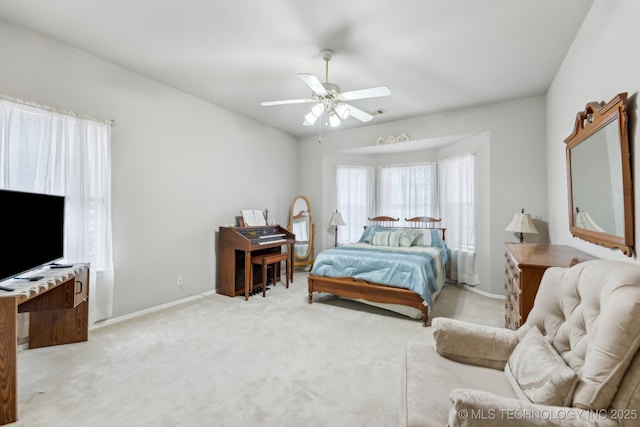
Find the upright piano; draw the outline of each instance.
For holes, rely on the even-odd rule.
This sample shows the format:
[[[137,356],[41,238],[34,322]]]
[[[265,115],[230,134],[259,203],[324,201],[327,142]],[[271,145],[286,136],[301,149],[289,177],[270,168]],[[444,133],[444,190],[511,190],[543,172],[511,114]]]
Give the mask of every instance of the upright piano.
[[[271,226],[237,227],[220,227],[219,234],[217,277],[217,292],[221,294],[234,297],[242,294],[247,300],[252,287],[261,283],[261,277],[260,266],[252,264],[252,256],[278,252],[282,252],[282,247],[286,245],[289,256],[288,265],[290,271],[285,273],[290,275],[290,279],[293,280],[293,254],[294,234],[278,225]],[[280,269],[278,264],[275,275],[279,281],[280,275]]]

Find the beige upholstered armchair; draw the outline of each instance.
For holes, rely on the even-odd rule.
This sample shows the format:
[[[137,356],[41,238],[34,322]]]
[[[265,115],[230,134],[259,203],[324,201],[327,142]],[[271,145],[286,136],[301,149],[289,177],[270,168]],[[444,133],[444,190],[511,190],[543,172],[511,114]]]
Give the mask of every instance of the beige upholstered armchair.
[[[401,424],[412,426],[518,426],[640,426],[640,281],[640,265],[618,261],[595,260],[582,263],[570,268],[550,268],[546,271],[527,321],[516,331],[501,328],[482,326],[444,318],[433,318],[433,342],[409,342],[407,348],[403,394],[406,411]]]

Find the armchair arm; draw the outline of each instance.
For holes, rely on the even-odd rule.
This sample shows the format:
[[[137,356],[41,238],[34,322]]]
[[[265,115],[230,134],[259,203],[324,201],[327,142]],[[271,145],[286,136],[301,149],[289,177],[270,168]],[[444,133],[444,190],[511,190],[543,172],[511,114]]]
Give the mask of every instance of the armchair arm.
[[[467,389],[453,389],[449,396],[449,408],[448,427],[511,427],[515,426],[540,427],[544,426],[573,427],[613,427],[618,425],[614,420],[610,418],[603,412],[593,412],[576,408],[538,405],[516,399],[503,397],[489,392]]]
[[[439,317],[432,319],[432,324],[436,350],[441,356],[463,363],[487,367],[502,370],[518,341],[516,333],[508,329],[475,324],[453,319]]]

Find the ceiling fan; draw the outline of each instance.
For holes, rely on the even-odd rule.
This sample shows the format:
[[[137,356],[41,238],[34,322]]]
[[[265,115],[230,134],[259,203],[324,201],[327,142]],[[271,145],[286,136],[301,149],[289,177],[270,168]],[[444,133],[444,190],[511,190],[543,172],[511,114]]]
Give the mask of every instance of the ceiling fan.
[[[328,49],[321,52],[322,57],[325,62],[325,80],[323,84],[315,75],[304,73],[298,74],[299,78],[313,90],[311,98],[296,99],[262,102],[261,106],[268,106],[292,104],[313,103],[311,110],[304,118],[303,126],[312,126],[318,118],[324,115],[325,124],[335,127],[339,125],[342,120],[352,117],[363,122],[368,122],[374,117],[370,114],[345,102],[362,99],[387,96],[391,95],[390,88],[383,86],[345,92],[341,92],[339,85],[328,82],[328,64],[334,53]]]

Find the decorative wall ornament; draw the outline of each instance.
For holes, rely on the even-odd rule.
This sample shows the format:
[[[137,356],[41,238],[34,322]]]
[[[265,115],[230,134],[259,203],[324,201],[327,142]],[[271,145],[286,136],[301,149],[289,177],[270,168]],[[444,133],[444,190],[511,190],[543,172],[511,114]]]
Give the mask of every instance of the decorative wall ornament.
[[[394,134],[384,137],[378,137],[377,140],[377,145],[381,145],[390,144],[401,142],[406,142],[410,139],[407,133],[403,133],[398,135],[392,135]]]

